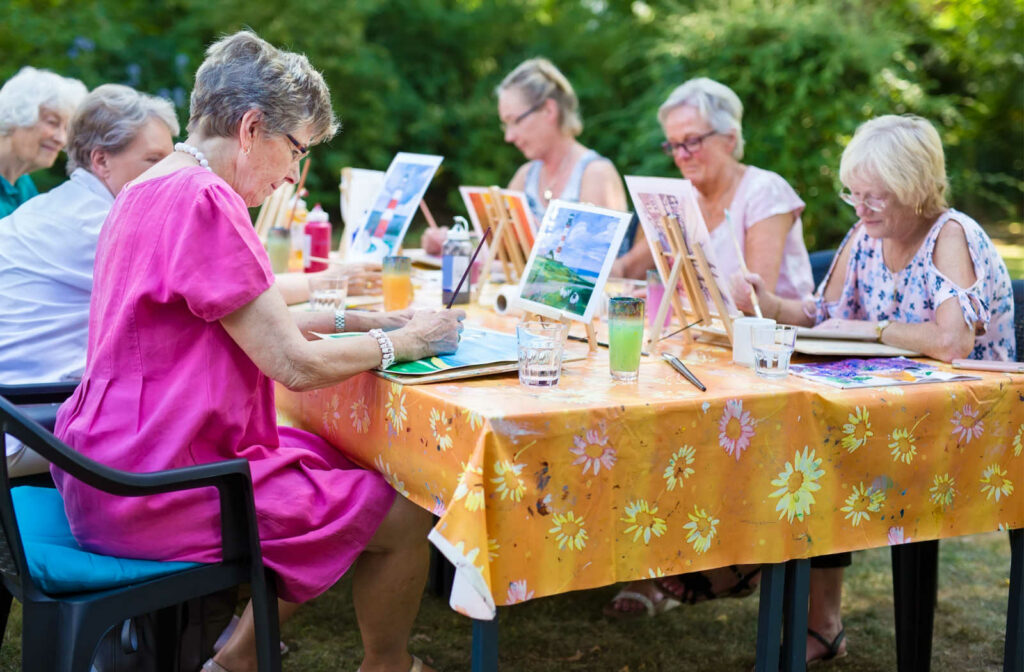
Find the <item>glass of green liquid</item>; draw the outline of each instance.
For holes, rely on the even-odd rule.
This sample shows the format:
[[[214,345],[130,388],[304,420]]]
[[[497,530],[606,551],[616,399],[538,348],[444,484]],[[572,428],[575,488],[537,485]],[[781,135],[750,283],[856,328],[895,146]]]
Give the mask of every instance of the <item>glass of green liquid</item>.
[[[633,382],[637,380],[643,340],[645,303],[643,299],[632,297],[614,297],[609,300],[609,352],[610,372],[613,379],[624,382]]]

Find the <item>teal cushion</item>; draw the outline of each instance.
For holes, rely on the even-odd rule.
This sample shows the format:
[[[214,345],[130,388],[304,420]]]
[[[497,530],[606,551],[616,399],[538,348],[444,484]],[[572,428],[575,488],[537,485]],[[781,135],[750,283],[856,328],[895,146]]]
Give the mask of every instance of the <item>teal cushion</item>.
[[[22,486],[11,489],[11,493],[25,553],[32,578],[43,591],[52,594],[96,591],[140,582],[199,566],[199,562],[168,562],[112,557],[89,552],[81,548],[73,537],[64,509],[62,497],[56,489],[43,487]]]

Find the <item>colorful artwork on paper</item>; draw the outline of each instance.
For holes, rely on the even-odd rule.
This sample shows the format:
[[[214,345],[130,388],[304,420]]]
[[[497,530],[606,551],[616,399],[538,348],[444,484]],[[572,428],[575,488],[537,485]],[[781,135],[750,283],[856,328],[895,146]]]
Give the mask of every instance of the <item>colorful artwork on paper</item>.
[[[457,352],[449,355],[442,355],[409,362],[395,363],[387,369],[388,373],[416,376],[469,367],[517,361],[517,344],[515,335],[477,327],[465,327]],[[356,332],[347,332],[340,334],[320,335],[324,338],[343,338],[362,335]]]
[[[797,376],[843,389],[919,384],[923,383],[977,380],[977,376],[944,371],[934,366],[902,357],[862,359],[856,358],[830,362],[790,365],[790,371]]]

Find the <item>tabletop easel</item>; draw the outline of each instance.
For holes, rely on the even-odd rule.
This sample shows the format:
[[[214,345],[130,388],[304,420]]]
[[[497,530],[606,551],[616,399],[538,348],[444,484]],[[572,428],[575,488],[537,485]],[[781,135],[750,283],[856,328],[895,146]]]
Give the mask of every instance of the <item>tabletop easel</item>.
[[[661,223],[666,233],[669,249],[665,249],[658,236],[650,241],[656,266],[664,281],[666,295],[670,296],[670,301],[662,300],[649,335],[648,347],[659,340],[670,304],[686,325],[691,315],[704,327],[711,327],[714,317],[721,321],[731,345],[733,339],[732,330],[732,320],[703,250],[699,244],[688,245],[679,221],[674,215],[666,215],[661,218]],[[690,308],[686,309],[676,288],[681,284],[688,298]],[[673,259],[672,266],[666,276],[667,259]],[[687,342],[692,341],[692,336],[684,332]]]
[[[491,280],[491,268],[496,259],[502,266],[506,283],[510,284],[521,280],[530,251],[524,247],[516,230],[519,223],[515,221],[516,215],[507,208],[499,188],[492,185],[484,201],[488,218],[494,228],[493,242],[489,245],[483,264],[481,275],[477,284],[480,298],[484,294],[483,289]]]
[[[258,214],[254,227],[261,241],[265,244],[270,229],[275,227],[290,228],[289,214],[290,210],[289,203],[295,193],[295,186],[286,182],[280,186],[265,199]]]

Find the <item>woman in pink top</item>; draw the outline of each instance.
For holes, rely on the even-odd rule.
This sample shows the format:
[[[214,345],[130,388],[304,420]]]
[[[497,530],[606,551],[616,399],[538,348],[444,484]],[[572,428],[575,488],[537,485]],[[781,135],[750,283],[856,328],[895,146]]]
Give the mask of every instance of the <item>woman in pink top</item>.
[[[401,672],[423,668],[407,651],[407,641],[425,582],[430,515],[396,494],[379,474],[359,468],[316,435],[276,426],[273,379],[293,389],[317,389],[397,359],[413,359],[456,350],[462,312],[289,314],[248,213],[284,181],[296,182],[299,161],[312,145],[331,137],[337,129],[326,85],[304,56],[280,51],[249,32],[239,32],[212,45],[195,78],[187,141],[121,191],[103,227],[96,254],[86,369],[80,386],[60,410],[56,433],[90,458],[125,471],[149,472],[242,457],[250,461],[264,563],[277,573],[281,618],[291,615],[298,604],[324,592],[354,564],[354,600],[365,649],[362,669]],[[121,556],[165,560],[214,561],[219,558],[220,538],[217,493],[211,489],[140,498],[114,498],[53,469],[77,541],[88,550]],[[256,668],[251,609],[247,609],[232,638],[203,670],[240,672]],[[305,334],[335,330],[370,331],[370,335],[337,341],[307,340]]]
[[[808,254],[803,240],[800,216],[805,204],[782,177],[772,172],[743,164],[742,105],[735,93],[725,85],[706,78],[688,80],[675,89],[659,109],[658,116],[666,136],[662,149],[672,157],[684,177],[692,182],[698,193],[698,202],[710,235],[715,260],[726,279],[735,276],[741,267],[733,236],[738,240],[748,268],[762,276],[780,296],[800,299],[809,297],[814,289]],[[654,266],[649,247],[641,237],[629,252],[615,262],[612,273],[616,275],[643,278],[646,271]],[[738,287],[733,293],[739,307],[749,304],[749,289]],[[730,211],[731,227],[725,213]]]

